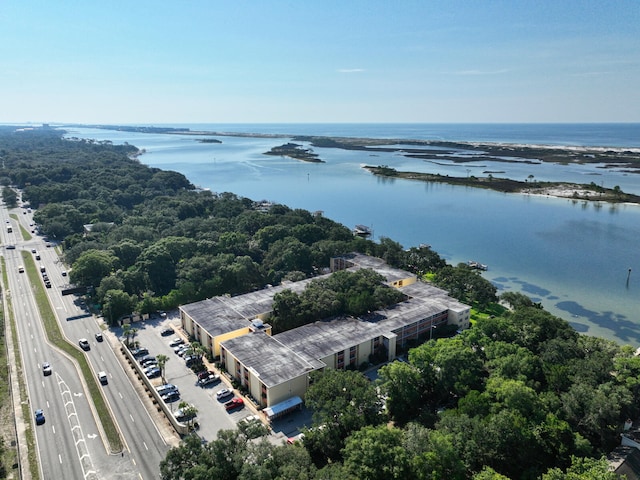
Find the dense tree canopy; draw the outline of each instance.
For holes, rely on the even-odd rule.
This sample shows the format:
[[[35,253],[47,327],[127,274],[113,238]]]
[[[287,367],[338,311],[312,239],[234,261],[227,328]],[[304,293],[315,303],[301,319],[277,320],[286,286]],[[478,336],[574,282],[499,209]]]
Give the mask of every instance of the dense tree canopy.
[[[312,280],[301,294],[297,294],[288,289],[274,295],[273,310],[273,315],[270,320],[275,332],[284,331],[319,320],[339,315],[358,316],[400,302],[405,296],[396,289],[386,286],[381,275],[370,269],[361,269],[354,272],[345,270],[337,272],[327,278]]]
[[[503,479],[609,478],[601,457],[617,445],[623,420],[640,414],[640,362],[633,349],[579,334],[565,321],[555,317],[521,294],[505,294],[502,300],[514,309],[505,313],[478,318],[471,329],[455,337],[434,339],[409,351],[407,363],[391,363],[380,370],[379,380],[372,384],[360,372],[327,371],[316,375],[304,401],[314,412],[314,424],[300,446],[277,446],[249,439],[246,431],[221,431],[217,440],[205,445],[191,435],[169,452],[160,469],[164,479],[332,479],[336,478]],[[0,126],[0,141],[5,166],[1,184],[22,190],[22,201],[35,209],[39,232],[62,244],[65,261],[71,265],[70,279],[74,284],[94,287],[92,303],[99,303],[112,321],[132,310],[151,312],[217,295],[245,293],[289,278],[302,279],[324,271],[332,256],[355,251],[384,258],[390,265],[426,275],[456,298],[481,309],[496,301],[496,287],[467,265],[450,266],[426,245],[406,249],[387,237],[377,243],[353,236],[347,227],[312,213],[275,204],[266,212],[257,209],[253,201],[236,195],[196,190],[181,174],[142,166],[133,156],[138,152],[132,146],[82,140],[62,140],[60,132],[50,129],[18,131]],[[356,274],[345,271],[324,280],[315,280],[301,296],[285,290],[277,299],[276,317],[283,327],[338,314],[356,315],[397,301],[397,291],[383,286],[373,272],[363,270]],[[9,205],[19,199],[16,189],[3,187],[3,198]]]
[[[379,381],[372,383],[360,372],[328,370],[314,374],[304,402],[314,413],[314,425],[306,431],[301,445],[289,447],[303,467],[301,478],[327,479],[340,478],[410,478],[434,480],[444,479],[549,480],[560,478],[612,478],[605,460],[598,460],[617,445],[624,421],[639,415],[638,390],[640,363],[632,348],[618,346],[606,340],[576,334],[568,324],[529,302],[518,302],[520,307],[501,316],[477,321],[473,328],[454,337],[432,340],[409,351],[408,362],[396,361],[379,369]],[[542,334],[539,325],[547,326],[548,332]],[[562,379],[558,378],[557,367],[561,367]],[[234,478],[245,478],[241,472]]]

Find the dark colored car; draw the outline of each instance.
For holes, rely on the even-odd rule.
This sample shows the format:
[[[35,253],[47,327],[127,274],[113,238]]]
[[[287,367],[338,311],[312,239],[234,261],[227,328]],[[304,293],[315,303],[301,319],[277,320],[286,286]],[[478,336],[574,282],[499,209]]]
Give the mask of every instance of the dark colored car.
[[[162,374],[161,373],[160,369],[156,366],[152,366],[147,369],[145,369],[145,374],[149,379],[158,377]]]
[[[44,413],[42,409],[36,409],[34,413],[36,425],[41,425],[45,423],[45,417]]]
[[[169,327],[167,328],[166,328],[161,331],[161,336],[170,336],[174,334],[175,333],[173,329],[174,328]]]
[[[188,368],[202,361],[202,357],[198,355],[191,355],[185,358],[185,364]]]
[[[214,373],[214,372],[206,370],[203,370],[197,374],[198,380],[205,378],[206,378],[210,375],[213,375]]]
[[[198,385],[203,387],[209,385],[216,383],[220,381],[220,375],[210,374],[209,376],[202,378],[198,380]]]
[[[147,348],[141,347],[132,351],[132,355],[137,358],[138,357],[142,357],[149,354],[149,352]]]
[[[180,399],[180,395],[178,391],[177,390],[173,390],[161,396],[161,399],[166,403],[171,403],[176,401]]]

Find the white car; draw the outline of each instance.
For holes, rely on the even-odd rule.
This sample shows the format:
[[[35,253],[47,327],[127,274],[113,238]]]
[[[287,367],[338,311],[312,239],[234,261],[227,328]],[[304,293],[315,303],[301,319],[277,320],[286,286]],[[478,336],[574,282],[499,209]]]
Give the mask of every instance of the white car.
[[[233,395],[233,391],[227,388],[224,388],[216,393],[216,397],[219,401],[220,400]]]
[[[261,423],[260,417],[257,415],[251,415],[242,419],[237,423],[240,424],[248,424],[256,422],[260,422]]]
[[[170,347],[175,347],[184,344],[184,340],[181,338],[177,337],[173,339],[172,340],[169,344]]]
[[[46,362],[45,361],[42,365],[43,375],[46,376],[51,375],[52,373],[52,369],[50,363]]]
[[[102,371],[101,370],[98,374],[98,378],[101,384],[105,385],[108,384],[108,378],[106,372]]]

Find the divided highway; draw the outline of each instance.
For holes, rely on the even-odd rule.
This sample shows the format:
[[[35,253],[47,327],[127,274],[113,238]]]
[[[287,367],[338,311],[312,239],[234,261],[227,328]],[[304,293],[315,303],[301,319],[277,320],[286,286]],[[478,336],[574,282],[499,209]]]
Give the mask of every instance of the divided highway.
[[[12,304],[18,330],[18,337],[28,390],[31,418],[24,419],[34,425],[41,464],[42,478],[98,479],[119,478],[156,479],[159,475],[159,465],[169,448],[143,403],[115,351],[117,343],[113,336],[105,334],[103,343],[96,341],[95,334],[101,331],[98,322],[86,309],[78,297],[61,295],[61,291],[68,283],[68,276],[61,275],[65,269],[57,255],[55,248],[46,246],[42,238],[34,234],[31,240],[23,241],[19,225],[31,232],[32,215],[22,208],[9,211],[2,205],[0,217],[5,225],[2,234],[3,250],[8,280],[8,296]],[[52,287],[44,289],[67,339],[77,346],[79,338],[88,338],[91,348],[85,354],[96,376],[99,371],[107,372],[108,383],[102,386],[105,396],[122,436],[124,447],[123,452],[109,452],[86,388],[85,380],[73,361],[48,343],[35,301],[34,291],[26,272],[20,273],[23,249],[30,253],[35,249],[41,258],[35,265],[44,265]],[[45,417],[44,424],[36,426],[33,411],[43,409]],[[52,374],[44,376],[42,366],[45,361],[51,364]],[[8,231],[7,226],[12,226],[12,232]]]

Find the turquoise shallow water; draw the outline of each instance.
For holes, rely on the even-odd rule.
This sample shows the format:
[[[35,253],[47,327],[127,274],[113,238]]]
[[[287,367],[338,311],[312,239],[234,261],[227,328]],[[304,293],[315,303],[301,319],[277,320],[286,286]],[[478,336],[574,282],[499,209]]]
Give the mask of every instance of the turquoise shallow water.
[[[524,292],[553,313],[566,319],[582,332],[640,346],[640,248],[640,207],[632,205],[600,205],[563,199],[505,194],[474,189],[376,178],[360,167],[364,164],[387,164],[403,170],[449,172],[461,167],[436,165],[391,154],[375,157],[363,152],[315,149],[327,163],[309,164],[285,158],[262,155],[272,147],[284,143],[287,139],[220,137],[222,144],[202,144],[187,136],[144,134],[88,129],[69,129],[69,136],[128,142],[146,150],[139,160],[148,165],[181,172],[195,184],[217,192],[228,191],[257,200],[264,199],[311,211],[322,210],[326,216],[349,226],[364,224],[372,228],[376,239],[386,235],[406,247],[428,243],[452,264],[473,259],[490,265],[484,275],[504,291],[511,290]],[[514,126],[509,134],[509,127],[473,126],[461,131],[438,127],[444,140],[461,140],[450,135],[476,135],[471,141],[576,145],[604,145],[634,148],[639,128],[635,123],[601,131],[592,125],[561,129],[557,126]],[[424,126],[256,125],[193,125],[192,129],[263,133],[279,133],[406,138],[419,138],[428,129]],[[548,165],[515,165],[508,175],[533,175],[540,180],[552,177],[585,183],[595,181],[606,186],[620,185],[623,191],[640,193],[640,177],[622,172],[602,172],[591,167]],[[464,166],[464,170],[493,167]],[[628,285],[626,281],[629,267],[632,271]]]

